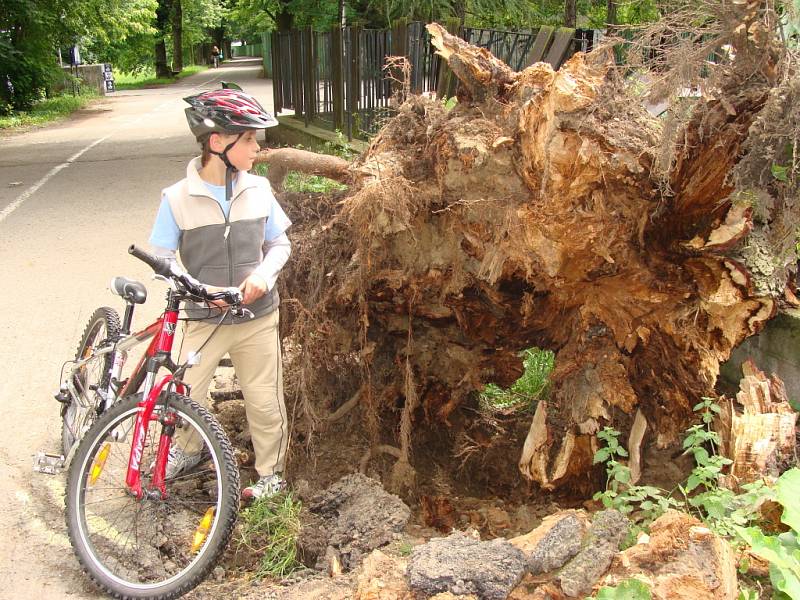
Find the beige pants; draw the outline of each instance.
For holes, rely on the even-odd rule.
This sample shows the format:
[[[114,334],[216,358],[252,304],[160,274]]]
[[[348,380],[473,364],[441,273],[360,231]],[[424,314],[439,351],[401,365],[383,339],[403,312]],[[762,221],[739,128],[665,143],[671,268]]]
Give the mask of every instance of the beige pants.
[[[282,367],[278,330],[279,310],[245,323],[220,326],[206,344],[216,325],[204,322],[188,322],[181,350],[181,362],[185,361],[186,353],[200,350],[200,362],[187,370],[183,380],[191,386],[191,398],[206,406],[209,385],[220,360],[227,353],[230,357],[243,392],[247,419],[255,452],[255,468],[260,476],[283,472],[288,440],[288,423],[283,394]]]

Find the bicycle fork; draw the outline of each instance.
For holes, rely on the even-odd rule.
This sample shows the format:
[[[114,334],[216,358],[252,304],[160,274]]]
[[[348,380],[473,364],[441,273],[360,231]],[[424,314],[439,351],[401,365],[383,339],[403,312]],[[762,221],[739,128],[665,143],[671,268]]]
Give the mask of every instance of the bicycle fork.
[[[186,386],[178,381],[176,386],[172,375],[167,375],[155,384],[156,374],[160,366],[168,361],[173,343],[178,314],[177,310],[168,310],[164,315],[155,355],[149,359],[146,378],[143,387],[143,400],[139,403],[126,476],[126,485],[130,494],[140,500],[146,497],[156,499],[166,499],[167,495],[165,477],[170,447],[178,419],[176,414],[169,408],[169,392],[164,394],[163,409],[157,417],[153,416],[157,402],[166,388],[174,386],[177,393],[186,394]],[[157,418],[162,427],[150,482],[145,488],[142,484],[141,465],[149,424]]]

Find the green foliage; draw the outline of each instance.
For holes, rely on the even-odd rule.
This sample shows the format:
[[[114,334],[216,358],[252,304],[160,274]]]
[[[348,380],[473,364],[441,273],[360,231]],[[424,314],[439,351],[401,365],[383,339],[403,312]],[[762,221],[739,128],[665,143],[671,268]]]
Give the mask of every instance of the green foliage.
[[[758,507],[761,501],[773,495],[772,490],[761,481],[743,485],[743,492],[739,494],[718,485],[719,478],[725,466],[731,464],[731,460],[717,454],[717,449],[720,443],[719,435],[712,428],[714,417],[720,412],[720,408],[713,399],[704,397],[693,409],[701,414],[701,423],[689,428],[683,444],[686,454],[692,454],[696,465],[684,486],[680,487],[690,506],[698,510],[701,518],[717,533],[724,536],[734,536],[736,527],[745,526],[755,521],[758,517]]]
[[[800,534],[800,481],[800,469],[794,468],[782,474],[776,485],[777,499],[784,509],[781,521],[791,529],[778,535],[765,535],[763,531],[756,527],[734,527],[742,540],[749,545],[754,554],[769,562],[770,579],[773,587],[778,593],[775,597],[800,600],[800,544],[797,539]]]
[[[238,545],[240,549],[244,547],[248,552],[261,557],[255,574],[256,578],[271,577],[283,577],[300,568],[301,564],[297,558],[296,542],[300,531],[300,516],[302,505],[299,501],[294,499],[290,491],[272,496],[260,498],[241,512]]]
[[[652,598],[649,587],[643,582],[632,578],[622,581],[617,587],[602,587],[598,592],[596,596],[597,600],[649,600]]]
[[[607,482],[605,491],[595,493],[593,499],[601,501],[604,507],[613,508],[632,517],[636,525],[629,535],[628,543],[632,542],[638,532],[645,528],[668,509],[679,507],[678,502],[665,494],[663,490],[653,486],[631,485],[631,469],[617,459],[628,457],[628,452],[619,443],[620,432],[610,427],[606,427],[596,435],[606,444],[596,452],[593,460],[594,464],[606,463]]]
[[[284,181],[284,187],[287,191],[303,193],[329,193],[333,191],[346,189],[347,186],[322,176],[312,175],[295,171],[288,172]]]
[[[15,127],[41,125],[65,117],[86,105],[96,94],[92,91],[84,89],[80,95],[74,96],[66,94],[43,100],[33,105],[30,111],[20,111],[8,116],[0,116],[0,130]]]
[[[523,374],[506,390],[492,383],[486,385],[479,395],[479,404],[481,409],[489,413],[501,413],[510,414],[532,410],[538,400],[546,396],[549,390],[550,381],[549,377],[554,365],[554,352],[533,347],[525,350],[520,355],[523,360]]]

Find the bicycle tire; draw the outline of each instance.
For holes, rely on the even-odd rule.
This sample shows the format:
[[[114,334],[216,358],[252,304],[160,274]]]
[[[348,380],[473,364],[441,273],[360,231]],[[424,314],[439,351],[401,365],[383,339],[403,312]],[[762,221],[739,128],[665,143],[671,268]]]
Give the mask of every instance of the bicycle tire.
[[[176,412],[188,433],[197,433],[209,454],[194,470],[186,471],[167,481],[168,498],[138,500],[126,491],[125,474],[129,455],[132,422],[136,416],[141,395],[128,397],[118,402],[97,419],[80,443],[68,471],[65,501],[68,536],[81,566],[98,588],[116,598],[168,600],[183,595],[200,583],[218,562],[232,535],[239,509],[239,475],[232,447],[220,425],[208,411],[187,397],[171,394],[169,401],[170,410]],[[194,540],[204,516],[213,508],[212,519],[200,546],[186,548],[190,540]],[[163,427],[156,413],[164,408],[159,401],[149,427],[147,439],[157,441]],[[150,473],[155,450],[146,446],[140,464],[144,485]],[[98,463],[98,457],[107,446],[101,473],[92,483],[92,470]],[[127,529],[120,521],[124,515],[134,523]],[[114,511],[114,503],[119,503],[123,508]]]
[[[109,307],[100,307],[94,311],[86,326],[76,349],[75,360],[88,357],[96,346],[105,339],[118,336],[121,330],[120,317],[114,309]],[[96,409],[100,398],[95,393],[94,413],[80,414],[80,408],[72,397],[68,403],[64,405],[61,412],[62,422],[62,454],[67,455],[79,436],[81,431],[93,421],[97,414]],[[94,368],[98,370],[99,380],[93,384],[106,385],[112,364],[113,357],[111,353],[101,356]],[[88,375],[83,382],[75,381],[76,386],[85,389],[89,386]]]

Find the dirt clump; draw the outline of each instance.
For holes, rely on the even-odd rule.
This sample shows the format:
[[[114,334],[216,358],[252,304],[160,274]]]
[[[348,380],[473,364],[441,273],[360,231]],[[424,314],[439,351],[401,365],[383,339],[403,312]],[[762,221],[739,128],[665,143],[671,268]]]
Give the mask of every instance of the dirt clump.
[[[409,507],[399,498],[385,491],[380,483],[361,474],[355,473],[344,477],[332,486],[305,501],[305,510],[302,519],[303,525],[298,542],[302,557],[307,564],[318,569],[327,569],[332,561],[337,561],[346,572],[359,566],[364,557],[373,550],[384,546],[395,540],[404,529],[411,514]]]

